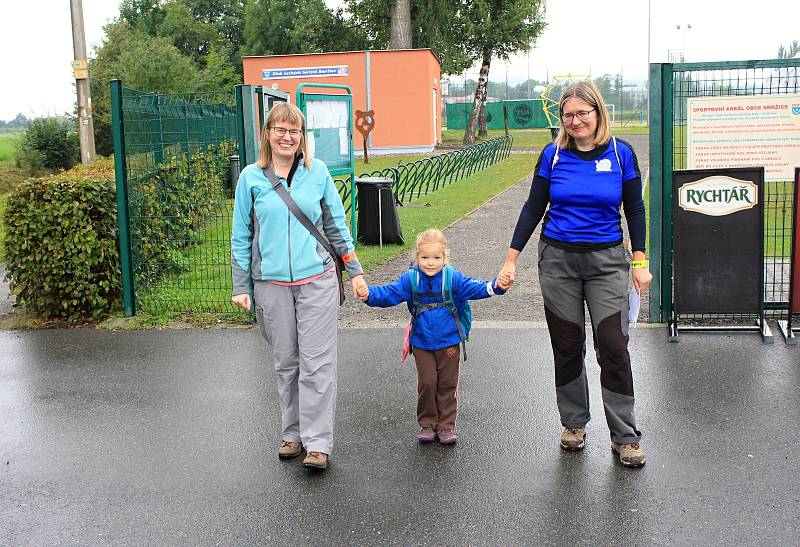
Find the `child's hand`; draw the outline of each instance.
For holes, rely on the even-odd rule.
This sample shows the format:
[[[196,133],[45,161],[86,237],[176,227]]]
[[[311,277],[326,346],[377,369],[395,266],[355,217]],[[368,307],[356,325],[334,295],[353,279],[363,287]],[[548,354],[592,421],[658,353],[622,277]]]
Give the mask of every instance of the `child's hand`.
[[[364,302],[368,299],[369,293],[368,285],[364,279],[363,275],[359,275],[352,279],[352,283],[353,293],[354,297],[360,301]]]
[[[509,290],[515,281],[516,271],[516,266],[514,262],[506,261],[497,276],[497,285],[504,290]]]

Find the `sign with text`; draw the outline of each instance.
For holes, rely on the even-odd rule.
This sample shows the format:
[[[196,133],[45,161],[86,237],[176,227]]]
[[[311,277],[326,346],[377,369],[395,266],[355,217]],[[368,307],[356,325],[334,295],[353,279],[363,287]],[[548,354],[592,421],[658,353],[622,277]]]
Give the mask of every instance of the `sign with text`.
[[[762,196],[763,168],[697,170],[677,171],[673,172],[673,241],[674,309],[677,314],[728,313],[757,314],[763,308],[763,200]]]
[[[800,95],[773,95],[762,96],[695,97],[687,99],[687,168],[692,169],[710,169],[763,166],[765,170],[765,181],[792,181],[794,167],[800,164]]]
[[[348,65],[335,66],[305,67],[289,68],[263,69],[262,74],[262,80],[271,80],[275,79],[332,77],[348,76]]]
[[[685,184],[679,190],[679,206],[684,210],[697,212],[711,216],[724,216],[740,210],[751,208],[758,204],[758,187],[750,181],[745,181],[723,176],[711,176],[694,182]]]

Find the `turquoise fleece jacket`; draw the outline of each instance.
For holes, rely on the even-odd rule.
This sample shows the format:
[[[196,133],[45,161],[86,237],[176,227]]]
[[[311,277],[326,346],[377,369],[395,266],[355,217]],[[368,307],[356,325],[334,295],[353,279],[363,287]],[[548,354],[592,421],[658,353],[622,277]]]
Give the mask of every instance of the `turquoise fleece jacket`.
[[[414,347],[427,350],[437,350],[457,345],[461,342],[455,321],[447,306],[424,311],[418,318],[410,336],[410,344]],[[467,301],[487,298],[494,295],[502,295],[505,291],[496,285],[496,280],[490,281],[467,276],[455,269],[453,273],[452,285],[453,297],[457,310],[461,313]],[[413,295],[407,270],[398,280],[383,286],[370,286],[367,304],[373,307],[389,307],[406,302],[410,313],[413,306]],[[419,303],[441,302],[443,272],[429,276],[414,266],[419,273],[417,290]],[[437,296],[425,296],[421,293],[431,293]]]
[[[333,266],[333,259],[325,249],[291,213],[260,168],[253,163],[242,170],[236,188],[231,241],[231,259],[234,295],[249,293],[250,279],[292,282],[320,274]],[[350,277],[362,274],[362,268],[355,254],[353,240],[347,227],[344,208],[326,164],[314,158],[311,169],[305,169],[302,159],[291,177],[291,186],[285,179],[281,181],[299,207],[317,228],[329,240],[337,254],[342,257]]]

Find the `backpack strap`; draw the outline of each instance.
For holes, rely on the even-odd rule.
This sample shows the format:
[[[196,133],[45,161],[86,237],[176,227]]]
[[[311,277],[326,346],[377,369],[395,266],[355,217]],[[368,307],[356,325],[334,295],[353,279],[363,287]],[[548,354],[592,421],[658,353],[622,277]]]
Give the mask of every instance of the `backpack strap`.
[[[465,343],[466,339],[461,321],[459,317],[453,294],[452,285],[454,273],[454,268],[448,264],[445,264],[442,273],[442,297],[455,321],[461,344],[464,361],[468,360]]]
[[[412,304],[415,309],[419,303],[418,300],[418,273],[412,266],[408,271],[409,281],[411,286],[412,296]]]

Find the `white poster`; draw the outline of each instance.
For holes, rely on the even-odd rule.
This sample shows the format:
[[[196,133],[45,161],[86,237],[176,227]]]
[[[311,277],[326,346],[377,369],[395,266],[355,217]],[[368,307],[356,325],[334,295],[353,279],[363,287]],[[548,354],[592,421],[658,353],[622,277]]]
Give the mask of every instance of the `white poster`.
[[[795,167],[800,167],[800,95],[773,95],[766,96],[699,97],[687,99],[687,168],[692,169],[706,169],[763,166],[765,170],[765,181],[793,181]]]

